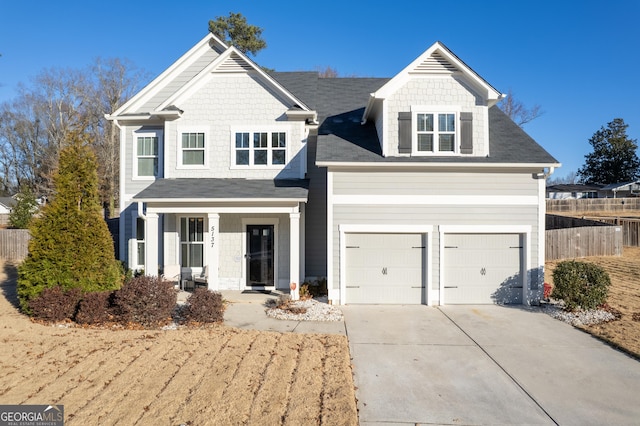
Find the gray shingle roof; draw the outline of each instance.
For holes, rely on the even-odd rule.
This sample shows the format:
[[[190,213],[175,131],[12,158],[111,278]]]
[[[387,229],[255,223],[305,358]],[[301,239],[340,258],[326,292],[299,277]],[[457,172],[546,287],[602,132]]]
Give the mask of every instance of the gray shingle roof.
[[[295,180],[262,180],[240,179],[214,179],[181,178],[179,179],[159,179],[155,181],[148,187],[135,196],[134,200],[140,201],[151,200],[171,200],[202,199],[217,200],[228,199],[232,200],[247,199],[278,200],[307,200],[308,188],[308,181],[303,179]]]
[[[390,79],[382,78],[318,78],[317,73],[303,72],[293,73],[273,73],[274,78],[310,107],[317,111],[319,123],[316,161],[328,163],[336,162],[423,163],[516,163],[534,163],[551,164],[559,162],[545,150],[509,118],[496,106],[489,109],[489,125],[490,153],[488,157],[439,156],[427,157],[383,157],[374,123],[359,124],[370,94],[382,87]]]

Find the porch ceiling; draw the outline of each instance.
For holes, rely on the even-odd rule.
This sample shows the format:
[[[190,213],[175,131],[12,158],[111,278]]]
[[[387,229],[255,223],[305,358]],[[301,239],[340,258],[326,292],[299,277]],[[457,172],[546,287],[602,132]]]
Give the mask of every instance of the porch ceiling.
[[[178,179],[159,179],[155,181],[148,187],[133,197],[132,202],[266,202],[307,202],[308,194],[308,180],[303,179],[287,180],[222,179],[208,178],[182,178]]]

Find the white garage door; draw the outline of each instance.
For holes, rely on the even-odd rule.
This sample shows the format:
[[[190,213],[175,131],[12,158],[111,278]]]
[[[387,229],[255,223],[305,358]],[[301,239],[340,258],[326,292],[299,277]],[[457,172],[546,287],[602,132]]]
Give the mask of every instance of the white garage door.
[[[424,271],[425,237],[421,234],[386,234],[382,233],[370,234],[353,233],[346,235],[346,303],[375,304],[423,304],[424,278]]]
[[[522,272],[523,237],[518,234],[445,234],[444,270],[444,304],[486,304],[490,303],[509,304],[522,304],[523,279]]]

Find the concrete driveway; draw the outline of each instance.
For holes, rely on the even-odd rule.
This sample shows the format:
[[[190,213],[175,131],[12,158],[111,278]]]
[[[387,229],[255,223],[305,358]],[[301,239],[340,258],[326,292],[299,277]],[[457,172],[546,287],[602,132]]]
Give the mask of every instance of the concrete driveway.
[[[343,310],[353,363],[360,425],[383,424],[550,424],[571,425],[640,424],[640,363],[576,329],[534,309],[493,306],[448,306],[440,308],[421,306],[344,306]]]

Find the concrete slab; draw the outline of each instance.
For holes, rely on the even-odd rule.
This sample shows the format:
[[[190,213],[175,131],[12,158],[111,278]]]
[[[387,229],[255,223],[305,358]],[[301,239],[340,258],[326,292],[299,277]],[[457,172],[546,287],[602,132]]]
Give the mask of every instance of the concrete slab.
[[[637,424],[640,414],[640,363],[580,331],[532,308],[513,308],[488,305],[484,306],[449,306],[438,308],[422,306],[348,306],[343,309],[352,356],[361,425],[388,424],[571,424]]]
[[[640,363],[585,333],[535,310],[518,309],[495,306],[461,307],[447,306],[440,309],[449,317],[471,338],[480,344],[484,351],[493,359],[559,424],[568,425],[637,424],[640,420]]]
[[[407,344],[445,344],[449,345],[462,344],[469,344],[468,338],[458,329],[451,326],[450,321],[436,309],[421,305],[364,305],[360,306],[348,305],[340,307],[348,324],[348,335],[350,343]]]

